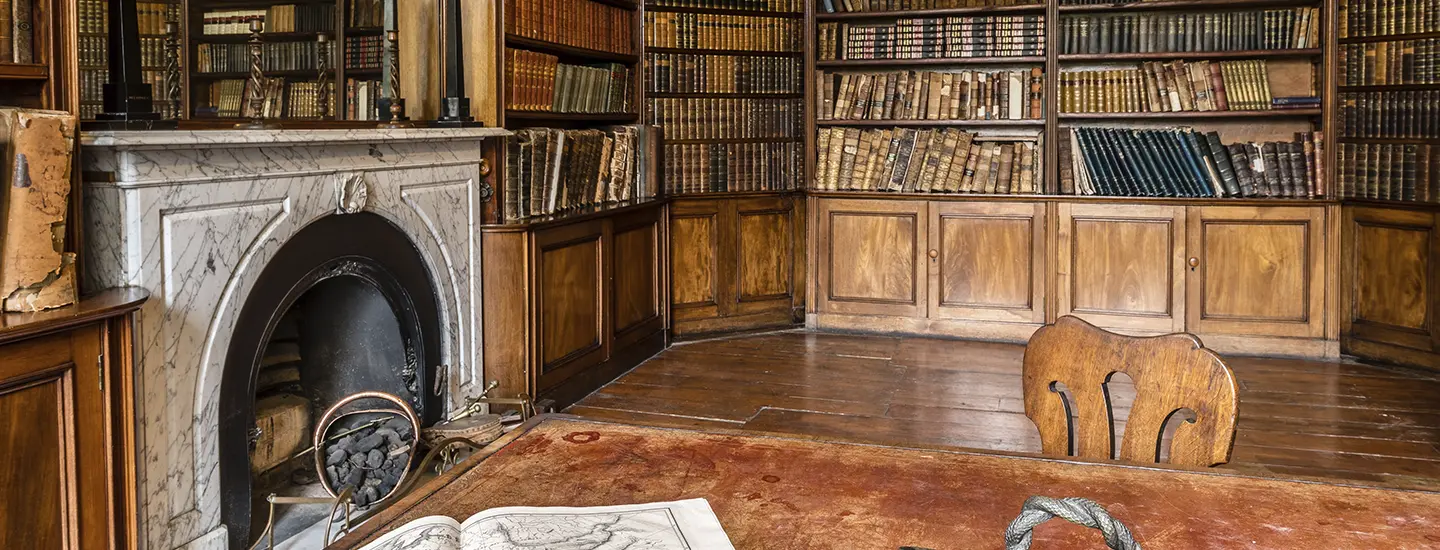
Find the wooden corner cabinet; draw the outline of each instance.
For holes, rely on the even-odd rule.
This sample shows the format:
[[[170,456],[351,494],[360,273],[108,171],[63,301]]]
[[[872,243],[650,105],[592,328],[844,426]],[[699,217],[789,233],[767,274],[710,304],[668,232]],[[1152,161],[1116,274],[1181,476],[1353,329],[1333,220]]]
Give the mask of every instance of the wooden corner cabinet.
[[[575,216],[554,220],[482,227],[483,304],[486,379],[500,382],[493,395],[507,397],[522,394],[553,400],[559,407],[570,404],[656,353],[666,346],[667,296],[665,200],[657,200],[610,209],[587,216]]]
[[[750,194],[687,197],[674,200],[669,221],[670,250],[672,333],[679,338],[710,333],[792,326],[804,322],[805,241],[804,200],[797,194]]]
[[[134,392],[132,371],[130,315],[147,299],[142,290],[120,289],[101,293],[65,308],[32,314],[5,314],[0,329],[0,446],[6,457],[0,465],[0,548],[62,548],[67,549],[136,548],[137,523],[134,452]]]
[[[1398,208],[1390,206],[1346,206],[1343,210],[1341,237],[1345,256],[1342,260],[1342,343],[1346,351],[1359,356],[1440,369],[1440,303],[1436,300],[1440,293],[1440,241],[1436,234],[1440,216],[1431,208]]]
[[[1336,204],[1220,205],[1198,201],[952,200],[857,199],[813,197],[814,327],[1024,341],[1039,327],[1063,315],[1075,315],[1108,329],[1142,336],[1184,331],[1200,335],[1208,345],[1222,352],[1337,357],[1339,326],[1331,313],[1337,298],[1338,237],[1331,235],[1339,210]]]

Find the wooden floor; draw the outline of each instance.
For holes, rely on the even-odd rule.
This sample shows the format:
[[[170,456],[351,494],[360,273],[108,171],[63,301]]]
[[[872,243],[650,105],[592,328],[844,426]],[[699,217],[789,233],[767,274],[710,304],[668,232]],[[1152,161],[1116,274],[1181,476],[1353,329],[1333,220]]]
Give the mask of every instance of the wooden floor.
[[[1023,413],[1020,367],[1024,346],[986,342],[808,333],[796,331],[731,338],[676,345],[568,409],[572,414],[652,425],[734,429],[848,439],[895,445],[934,444],[1009,451],[1040,452],[1038,431]],[[1288,359],[1226,357],[1239,379],[1241,398],[1239,426],[1230,469],[1266,476],[1339,478],[1360,484],[1440,490],[1440,374],[1394,367]],[[1134,392],[1114,387],[1117,419],[1123,418]]]

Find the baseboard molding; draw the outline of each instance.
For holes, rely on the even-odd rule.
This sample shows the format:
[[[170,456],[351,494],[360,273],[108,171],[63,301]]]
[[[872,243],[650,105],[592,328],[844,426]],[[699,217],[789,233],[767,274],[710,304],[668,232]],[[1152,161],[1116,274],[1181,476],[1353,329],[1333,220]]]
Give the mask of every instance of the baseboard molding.
[[[1341,347],[1344,352],[1355,356],[1363,360],[1421,368],[1433,371],[1440,371],[1440,354],[1389,344],[1342,337]]]

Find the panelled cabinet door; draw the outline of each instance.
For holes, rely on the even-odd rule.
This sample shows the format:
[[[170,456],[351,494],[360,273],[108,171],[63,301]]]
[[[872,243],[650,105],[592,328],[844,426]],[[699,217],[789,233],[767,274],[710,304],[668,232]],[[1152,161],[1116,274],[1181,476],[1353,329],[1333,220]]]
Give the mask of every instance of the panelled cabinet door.
[[[723,300],[721,284],[721,256],[722,200],[678,201],[672,204],[669,224],[671,288],[670,295],[672,321],[678,324],[689,320],[714,318],[720,315],[720,304]]]
[[[614,218],[612,226],[611,252],[612,312],[613,347],[623,348],[664,328],[664,290],[661,284],[664,276],[662,264],[662,209],[649,209]]]
[[[966,202],[932,202],[930,207],[927,261],[929,277],[928,304],[930,318],[1029,323],[1045,323],[1045,207],[1044,203]]]
[[[1185,318],[1184,307],[1185,269],[1184,260],[1185,208],[1180,206],[1091,204],[1062,203],[1058,206],[1057,273],[1057,315],[1075,315],[1101,327],[1134,333],[1162,333],[1183,331]]]
[[[609,241],[606,220],[595,220],[535,232],[532,255],[536,259],[534,280],[538,351],[538,390],[543,391],[586,369],[608,359],[608,320],[605,314],[609,291],[605,244]]]
[[[1325,212],[1323,207],[1205,207],[1188,208],[1187,281],[1187,330],[1191,332],[1284,337],[1319,338],[1324,336],[1325,268]]]
[[[1433,212],[1378,208],[1345,207],[1341,234],[1344,256],[1340,263],[1346,269],[1348,284],[1342,284],[1341,315],[1342,330],[1355,348],[1355,340],[1385,344],[1427,352],[1432,351],[1440,339],[1435,326],[1437,321],[1431,312],[1436,311],[1437,265],[1440,261],[1436,217]],[[1364,350],[1352,350],[1358,354],[1375,355]]]
[[[734,201],[734,247],[736,260],[734,273],[735,289],[733,314],[748,314],[771,310],[788,311],[791,306],[795,289],[796,245],[795,200],[787,196],[750,198]]]
[[[928,213],[925,201],[860,200],[856,199],[825,199],[817,202],[817,274],[819,278],[816,300],[817,311],[827,313],[924,317],[927,309],[926,251]]]

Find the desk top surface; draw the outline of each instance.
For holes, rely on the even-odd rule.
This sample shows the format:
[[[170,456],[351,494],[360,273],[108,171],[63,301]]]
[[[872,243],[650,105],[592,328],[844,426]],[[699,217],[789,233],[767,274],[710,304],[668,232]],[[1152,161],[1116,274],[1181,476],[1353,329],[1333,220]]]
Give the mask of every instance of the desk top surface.
[[[1440,548],[1440,493],[1354,487],[1335,484],[1261,479],[1214,471],[1188,470],[936,449],[904,448],[752,435],[641,427],[563,417],[547,417],[526,425],[390,507],[333,547],[357,548],[385,531],[426,515],[448,515],[462,520],[477,511],[500,506],[586,506],[640,503],[700,497],[708,499],[735,546],[743,549],[895,548],[906,545],[933,548],[1002,548],[1004,530],[1030,495],[1086,497],[1097,501],[1131,529],[1146,550],[1260,548]],[[1035,549],[1103,549],[1099,532],[1054,519],[1035,529]]]

